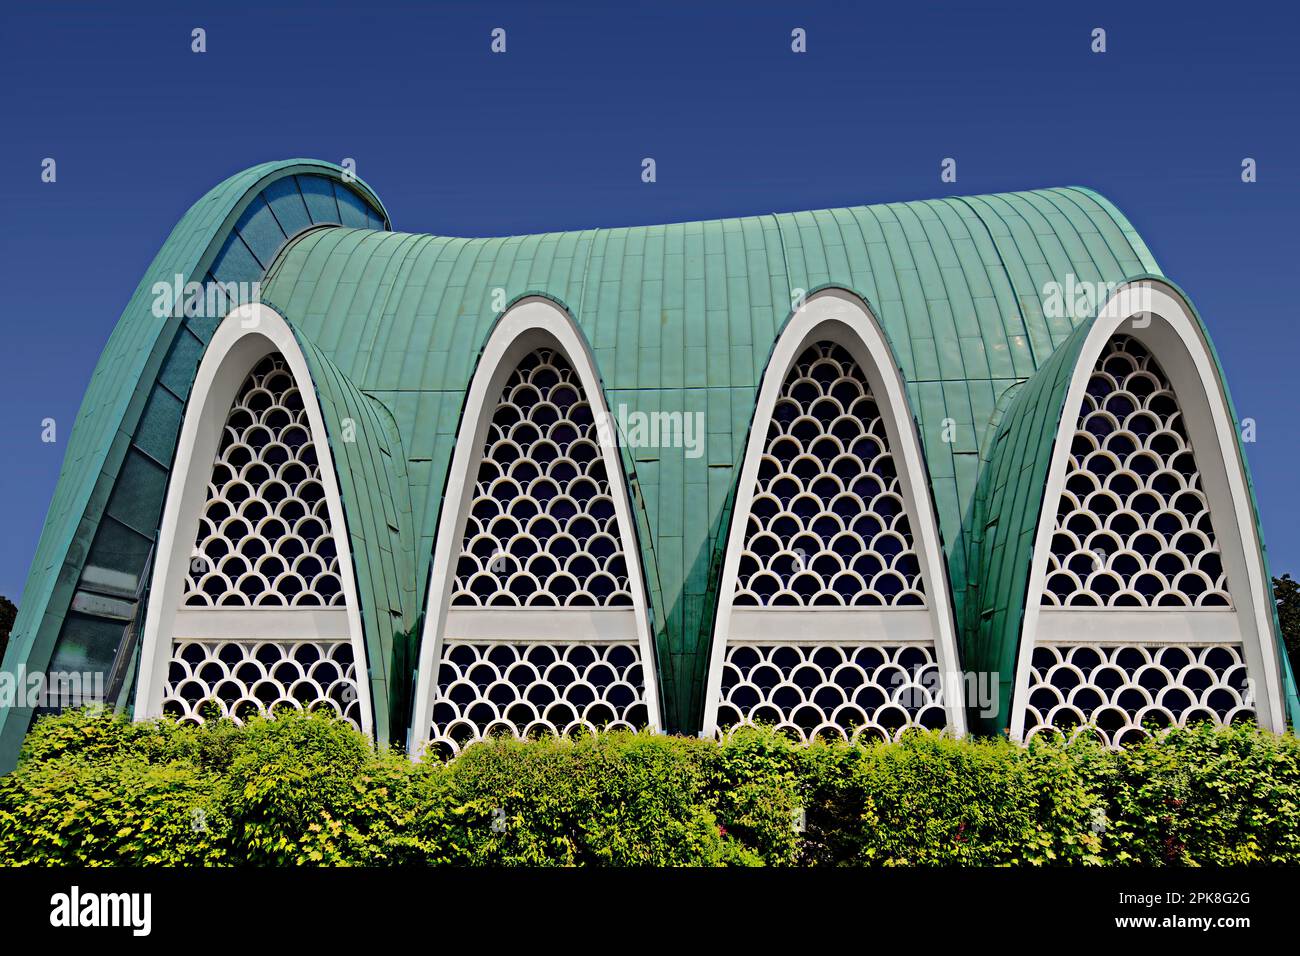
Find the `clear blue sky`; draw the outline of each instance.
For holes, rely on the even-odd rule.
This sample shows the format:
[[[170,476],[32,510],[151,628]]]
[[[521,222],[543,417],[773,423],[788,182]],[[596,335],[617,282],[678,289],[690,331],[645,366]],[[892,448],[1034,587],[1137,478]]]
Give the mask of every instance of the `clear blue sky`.
[[[1240,414],[1258,421],[1258,441],[1248,447],[1274,572],[1300,573],[1300,449],[1295,282],[1300,248],[1300,111],[1295,16],[1257,3],[1203,11],[1191,4],[662,3],[653,14],[628,4],[293,2],[169,3],[41,3],[0,13],[4,140],[0,155],[5,342],[0,354],[0,439],[6,452],[0,487],[0,592],[17,601],[66,446],[41,443],[41,419],[55,417],[66,439],[99,351],[151,258],[190,203],[233,171],[270,158],[354,158],[402,229],[468,236],[650,223],[1071,184],[1089,185],[1111,198],[1132,220],[1167,273],[1188,291],[1211,327]],[[1258,160],[1259,182],[1242,185],[1239,164],[1247,155]],[[508,54],[489,54],[489,32],[507,29]],[[790,53],[790,30],[807,29],[809,53]],[[957,184],[939,182],[940,160],[958,159]],[[657,158],[658,183],[640,183],[640,160]],[[190,53],[190,30],[207,30],[208,53]],[[58,160],[57,184],[39,182],[44,157]],[[1107,29],[1108,53],[1090,53],[1090,32]]]

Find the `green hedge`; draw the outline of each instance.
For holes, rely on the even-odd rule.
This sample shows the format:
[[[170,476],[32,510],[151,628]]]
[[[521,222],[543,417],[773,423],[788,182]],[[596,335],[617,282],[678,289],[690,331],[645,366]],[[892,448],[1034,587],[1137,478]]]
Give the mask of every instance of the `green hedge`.
[[[1115,753],[1087,741],[1019,747],[1004,740],[958,740],[917,732],[892,745],[794,744],[774,731],[744,728],[723,741],[626,733],[531,741],[496,740],[476,744],[450,763],[414,763],[397,753],[375,753],[364,738],[340,720],[298,715],[189,729],[168,721],[133,723],[105,712],[73,711],[40,720],[27,738],[19,768],[0,780],[0,865],[46,864],[119,865],[813,865],[1300,864],[1300,740],[1247,727],[1183,729]]]

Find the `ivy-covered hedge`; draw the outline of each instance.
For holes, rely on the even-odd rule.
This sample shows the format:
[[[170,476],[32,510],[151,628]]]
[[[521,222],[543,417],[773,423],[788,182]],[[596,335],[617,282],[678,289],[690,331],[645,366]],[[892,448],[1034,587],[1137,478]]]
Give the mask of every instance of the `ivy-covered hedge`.
[[[495,740],[475,745],[450,763],[413,763],[399,753],[375,753],[365,739],[340,720],[291,714],[238,727],[223,721],[192,729],[167,721],[133,723],[104,712],[74,711],[39,721],[27,738],[18,770],[0,779],[0,865],[658,865],[807,865],[1300,864],[1300,740],[1247,727],[1183,729],[1115,753],[1090,743],[1014,745],[1004,740],[958,740],[918,732],[891,746],[795,745],[773,730],[742,729],[724,741],[625,733],[533,741]]]

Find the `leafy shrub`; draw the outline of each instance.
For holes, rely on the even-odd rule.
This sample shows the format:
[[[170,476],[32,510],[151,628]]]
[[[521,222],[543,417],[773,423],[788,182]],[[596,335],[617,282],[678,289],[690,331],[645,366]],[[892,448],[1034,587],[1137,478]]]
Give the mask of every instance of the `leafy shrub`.
[[[700,748],[709,758],[712,805],[726,832],[755,857],[753,861],[773,865],[788,865],[797,861],[799,853],[798,818],[806,819],[797,772],[797,755],[800,748],[783,735],[755,727],[740,727],[716,746],[710,744]]]
[[[223,775],[225,800],[236,839],[243,848],[246,862],[261,864],[304,863],[304,840],[312,841],[311,825],[344,818],[356,800],[358,779],[372,760],[370,744],[346,723],[323,715],[295,716],[288,719],[252,719],[239,735],[218,726],[217,733],[231,738],[227,747],[205,749],[210,758],[213,749],[221,751],[211,769]]]
[[[862,820],[855,839],[856,863],[965,865],[1046,864],[1062,861],[1097,862],[1098,838],[1090,831],[1090,808],[1097,798],[1083,787],[1067,754],[1044,744],[1025,749],[1001,739],[975,746],[936,735],[913,734],[894,746],[876,746],[865,753],[855,768],[849,786],[861,792]]]
[[[1300,741],[1247,726],[1177,730],[1117,752],[1086,741],[1018,746],[1003,740],[955,740],[936,733],[910,733],[896,744],[794,743],[771,729],[742,728],[721,741],[622,732],[537,741],[491,740],[471,746],[455,760],[412,762],[400,753],[378,753],[349,725],[331,717],[290,714],[241,726],[218,720],[196,729],[165,720],[134,723],[107,712],[73,711],[39,720],[26,739],[19,768],[0,779],[0,865],[693,865],[1195,865],[1300,863]]]
[[[57,763],[40,766],[28,773],[5,777],[0,784],[0,866],[26,863],[82,865],[219,865],[227,862],[231,847],[229,825],[218,804],[216,783],[183,762],[155,766],[133,757],[113,764]]]
[[[1205,725],[1178,730],[1117,753],[1104,779],[1113,821],[1105,836],[1115,862],[1148,865],[1171,864],[1207,865],[1294,864],[1300,860],[1300,741],[1294,735],[1274,736],[1245,724],[1223,729]]]
[[[465,814],[452,804],[445,779],[399,754],[379,755],[350,782],[341,804],[320,810],[320,818],[307,823],[305,831],[294,840],[293,862],[299,864],[383,866],[388,865],[439,865],[471,863],[460,823]]]
[[[70,711],[57,718],[41,719],[26,739],[19,771],[0,777],[0,864],[87,865],[218,865],[227,861],[231,849],[229,821],[222,809],[220,781],[195,764],[187,731],[169,722],[135,724],[107,713]]]
[[[134,722],[121,715],[95,708],[66,710],[56,717],[46,717],[36,720],[23,742],[20,764],[27,765],[80,756],[92,761],[113,760],[134,756],[151,763],[164,763],[175,758],[193,755],[198,747],[192,731],[171,721]]]
[[[708,792],[709,779],[691,752],[712,746],[705,742],[683,738],[616,732],[571,740],[551,738],[536,741],[492,740],[470,748],[446,768],[451,788],[467,826],[464,831],[471,863],[482,864],[713,865],[740,858],[744,852],[720,829]]]

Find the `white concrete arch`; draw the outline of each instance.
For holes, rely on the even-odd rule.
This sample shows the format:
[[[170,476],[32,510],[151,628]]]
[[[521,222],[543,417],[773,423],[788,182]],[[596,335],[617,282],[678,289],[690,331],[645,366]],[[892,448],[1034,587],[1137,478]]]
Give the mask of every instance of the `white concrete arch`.
[[[1036,533],[1013,692],[1010,734],[1015,740],[1025,738],[1036,647],[1066,649],[1088,645],[1114,657],[1123,647],[1151,648],[1177,645],[1204,654],[1216,647],[1241,647],[1256,717],[1265,728],[1280,732],[1285,726],[1280,663],[1272,625],[1271,593],[1233,421],[1209,341],[1183,298],[1171,286],[1155,280],[1142,280],[1121,286],[1106,303],[1086,336],[1071,378],[1050,466]],[[1043,602],[1057,512],[1070,470],[1071,445],[1090,378],[1101,355],[1115,336],[1129,336],[1147,350],[1167,376],[1189,439],[1218,544],[1230,606],[1060,608]]]
[[[342,695],[357,702],[361,731],[373,735],[373,714],[365,642],[345,514],[324,421],[308,366],[290,327],[276,311],[259,303],[236,308],[218,326],[200,364],[186,406],[163,512],[142,639],[135,711],[136,719],[154,718],[164,713],[164,692],[173,655],[185,641],[187,653],[194,653],[195,665],[215,659],[222,643],[238,643],[245,658],[250,647],[274,643],[284,654],[289,674],[301,671],[305,678],[316,665],[306,661],[335,656],[340,642],[352,646],[353,676]],[[337,553],[343,607],[184,607],[187,579],[213,467],[231,407],[248,375],[265,357],[279,353],[299,389],[319,467],[319,478]],[[302,645],[310,645],[305,654],[297,654]]]
[[[717,733],[724,671],[729,646],[777,644],[801,648],[806,659],[816,647],[850,648],[867,644],[866,653],[874,654],[878,646],[894,647],[906,655],[908,648],[923,648],[933,657],[927,664],[946,711],[948,731],[960,735],[967,732],[963,685],[948,578],[922,447],[901,376],[881,327],[861,298],[843,290],[829,289],[813,294],[789,320],[773,350],[759,392],[742,465],[721,574],[708,677],[703,732],[707,735]],[[735,601],[748,517],[755,502],[759,471],[771,422],[788,375],[806,348],[824,341],[845,348],[864,374],[881,415],[896,468],[924,591],[923,607],[738,607]]]
[[[430,740],[445,650],[459,644],[476,665],[489,647],[507,645],[529,673],[546,669],[553,656],[567,675],[574,655],[585,658],[577,671],[593,665],[585,660],[586,650],[595,647],[600,667],[620,649],[635,648],[643,680],[645,708],[651,730],[661,729],[658,684],[643,571],[616,434],[592,354],[569,316],[551,300],[535,295],[518,301],[499,319],[483,349],[468,390],[445,489],[433,555],[419,658],[410,751],[416,757]],[[628,606],[556,606],[480,607],[452,606],[459,560],[493,411],[520,362],[541,348],[555,351],[571,366],[596,423],[598,453],[608,480],[618,541],[626,563]],[[625,662],[615,666],[620,671],[614,685],[623,690],[637,665]],[[550,718],[538,712],[535,724],[544,726]],[[550,709],[564,709],[564,701],[556,701]],[[503,715],[494,727],[509,726]],[[551,578],[570,577],[562,570]]]

